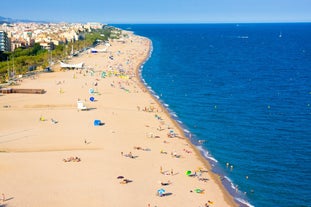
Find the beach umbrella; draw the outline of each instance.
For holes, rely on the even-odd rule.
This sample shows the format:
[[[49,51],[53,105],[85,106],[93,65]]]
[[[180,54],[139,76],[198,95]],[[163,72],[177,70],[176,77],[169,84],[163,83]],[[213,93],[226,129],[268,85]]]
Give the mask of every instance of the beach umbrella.
[[[188,176],[191,175],[192,172],[189,170],[187,171],[186,172],[185,174]]]
[[[89,91],[90,94],[93,94],[94,93],[94,89],[92,88],[90,88]]]
[[[95,101],[95,98],[94,97],[90,97],[90,101],[93,102]]]
[[[162,196],[165,192],[166,191],[162,188],[157,191],[160,196]]]
[[[198,188],[194,190],[196,193],[202,193],[204,191]]]
[[[101,75],[102,78],[105,78],[106,76],[106,72],[104,70]]]

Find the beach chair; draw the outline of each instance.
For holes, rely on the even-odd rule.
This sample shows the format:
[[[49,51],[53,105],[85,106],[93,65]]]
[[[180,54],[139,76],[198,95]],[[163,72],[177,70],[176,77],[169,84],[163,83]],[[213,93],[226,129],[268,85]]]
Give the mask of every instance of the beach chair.
[[[77,107],[78,111],[81,110],[81,111],[85,110],[89,110],[88,109],[84,104],[83,102],[79,100],[78,102],[77,100]]]

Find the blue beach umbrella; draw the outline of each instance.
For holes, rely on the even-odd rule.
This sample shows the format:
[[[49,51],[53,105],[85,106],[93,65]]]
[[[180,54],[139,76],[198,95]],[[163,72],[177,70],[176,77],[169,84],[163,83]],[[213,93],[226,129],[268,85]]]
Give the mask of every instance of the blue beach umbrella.
[[[93,102],[95,101],[95,98],[94,97],[90,97],[90,101]]]
[[[94,93],[94,89],[92,88],[90,88],[89,91],[90,94],[93,94]]]
[[[165,192],[166,191],[162,188],[157,191],[160,196],[162,196]]]
[[[106,72],[103,71],[101,75],[102,78],[105,78],[106,76]]]

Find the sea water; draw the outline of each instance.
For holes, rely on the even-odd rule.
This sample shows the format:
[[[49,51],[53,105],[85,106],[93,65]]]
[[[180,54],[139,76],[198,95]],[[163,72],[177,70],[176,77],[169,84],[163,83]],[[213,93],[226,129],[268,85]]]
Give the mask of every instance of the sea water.
[[[164,104],[171,113],[172,117],[180,123],[189,139],[201,150],[203,156],[214,166],[213,170],[223,178],[223,182],[227,189],[242,206],[257,206],[304,207],[311,206],[311,72],[311,23],[290,23],[286,24],[187,24],[115,25],[120,28],[131,30],[152,40],[152,54],[142,69],[142,77],[149,89],[153,91],[155,96]]]

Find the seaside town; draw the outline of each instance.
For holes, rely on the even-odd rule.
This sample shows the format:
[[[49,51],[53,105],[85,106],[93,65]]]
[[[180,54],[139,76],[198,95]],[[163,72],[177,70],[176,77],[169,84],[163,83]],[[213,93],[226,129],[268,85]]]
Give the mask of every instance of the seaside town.
[[[82,34],[86,32],[91,32],[92,29],[102,29],[105,24],[93,22],[84,24],[80,23],[15,23],[7,24],[9,23],[0,24],[0,51],[11,52],[20,47],[26,48],[34,46],[35,43],[39,43],[42,48],[47,49],[52,49],[56,46],[61,44],[65,44],[69,42],[73,42],[83,38]]]
[[[36,70],[39,71],[45,70],[49,71],[60,68],[60,62],[67,63],[73,56],[77,56],[81,53],[92,48],[97,45],[102,44],[109,45],[109,39],[120,39],[121,30],[101,23],[93,22],[84,24],[80,23],[6,23],[0,24],[0,83],[6,83],[20,75]]]

